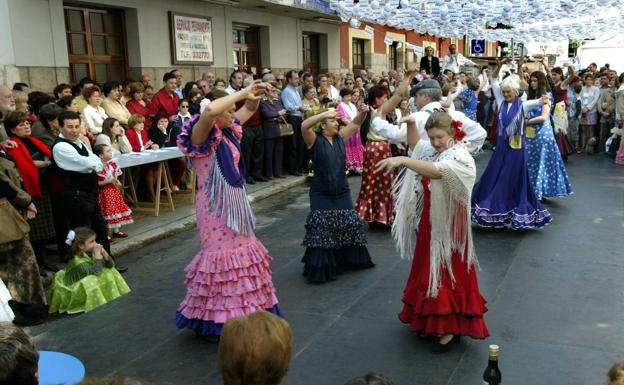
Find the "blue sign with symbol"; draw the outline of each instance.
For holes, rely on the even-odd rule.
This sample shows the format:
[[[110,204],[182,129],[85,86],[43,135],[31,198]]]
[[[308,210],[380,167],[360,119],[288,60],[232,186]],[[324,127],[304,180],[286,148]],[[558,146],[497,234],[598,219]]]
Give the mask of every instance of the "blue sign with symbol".
[[[474,55],[484,55],[486,50],[486,41],[484,40],[471,40],[471,54]]]

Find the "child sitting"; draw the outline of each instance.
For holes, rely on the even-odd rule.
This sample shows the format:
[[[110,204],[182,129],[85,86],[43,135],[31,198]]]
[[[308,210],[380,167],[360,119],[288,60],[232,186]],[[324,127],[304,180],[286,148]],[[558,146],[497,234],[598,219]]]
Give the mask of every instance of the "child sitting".
[[[49,312],[69,313],[88,312],[117,298],[130,292],[130,289],[120,274],[114,267],[114,262],[101,245],[96,242],[96,236],[94,231],[84,226],[69,232],[66,242],[70,247],[70,252],[73,258],[64,269],[56,273],[50,291]]]
[[[100,158],[103,164],[103,169],[98,175],[98,184],[100,187],[98,200],[102,214],[108,227],[112,232],[112,237],[108,236],[111,243],[115,238],[126,238],[128,235],[120,231],[121,226],[133,223],[132,212],[123,200],[123,196],[119,189],[121,185],[118,178],[122,173],[117,164],[112,159],[112,148],[105,144],[98,144],[94,146],[94,154]]]
[[[132,148],[132,152],[141,152],[147,150],[156,150],[160,147],[148,138],[148,133],[144,126],[145,118],[140,115],[131,115],[128,121],[128,129],[126,132],[126,136]],[[140,176],[139,180],[145,180],[145,185],[147,192],[152,200],[155,200],[156,173],[157,169],[157,163],[152,163],[141,166]]]
[[[176,122],[169,122],[167,115],[163,110],[155,116],[155,126],[149,130],[149,137],[152,142],[158,145],[162,148],[167,147],[177,147],[177,137],[180,133],[184,117],[180,115],[180,119]],[[174,158],[167,161],[173,183],[172,187],[173,191],[178,191],[184,173],[186,169],[186,162],[184,157]],[[188,107],[188,102],[183,99],[181,105],[184,104]]]

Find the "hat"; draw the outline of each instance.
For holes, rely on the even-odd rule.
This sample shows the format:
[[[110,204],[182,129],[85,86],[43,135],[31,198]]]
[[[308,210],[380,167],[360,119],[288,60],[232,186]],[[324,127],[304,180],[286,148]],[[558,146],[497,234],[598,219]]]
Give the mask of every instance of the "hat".
[[[422,81],[421,81],[415,85],[412,89],[412,93],[415,94],[420,91],[426,89],[437,89],[441,90],[440,84],[436,80],[430,79],[426,79]]]
[[[272,73],[272,70],[269,68],[264,68],[261,73],[263,75],[270,73]]]

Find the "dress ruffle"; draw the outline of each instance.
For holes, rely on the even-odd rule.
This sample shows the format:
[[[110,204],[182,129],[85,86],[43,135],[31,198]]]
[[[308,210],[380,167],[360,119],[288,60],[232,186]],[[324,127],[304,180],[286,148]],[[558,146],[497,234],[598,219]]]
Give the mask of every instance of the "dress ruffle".
[[[200,120],[201,115],[197,114],[185,122],[177,139],[177,144],[181,151],[190,157],[201,157],[209,155],[218,145],[222,139],[222,132],[217,122],[215,124],[205,142],[199,145],[193,144],[191,140],[192,131],[195,124]],[[240,140],[242,136],[242,127],[239,125],[237,120],[233,120],[230,128],[234,133],[236,137]]]
[[[319,248],[336,249],[345,246],[355,245],[361,246],[366,244],[366,237],[363,231],[362,222],[354,209],[338,209],[336,210],[314,210],[309,213],[306,222],[306,233],[302,244],[306,247]]]
[[[482,208],[477,205],[473,208],[472,217],[472,222],[482,227],[493,228],[529,229],[530,228],[541,228],[549,224],[552,220],[551,214],[547,209],[541,210],[536,210],[529,214],[522,214],[518,213],[514,210],[504,213],[491,213],[489,209]]]
[[[223,324],[230,318],[245,315],[260,310],[271,309],[278,304],[271,278],[271,270],[268,263],[272,260],[262,244],[255,238],[234,249],[214,251],[201,250],[186,268],[186,274],[187,294],[177,311],[188,320],[213,321],[218,324]],[[178,327],[182,328],[193,323],[178,323]]]
[[[303,275],[306,276],[309,282],[320,283],[336,280],[337,274],[347,271],[353,270],[357,270],[374,267],[375,265],[372,261],[367,249],[364,245],[360,246],[355,245],[351,246],[346,246],[336,249],[332,249],[312,247],[308,247],[302,259],[304,266],[304,270]]]
[[[217,323],[213,321],[206,321],[198,319],[192,319],[186,318],[179,310],[176,314],[176,324],[178,328],[185,328],[190,329],[202,335],[207,336],[220,336],[222,332],[222,328],[225,323]],[[277,305],[265,310],[281,317],[284,317],[281,311]]]

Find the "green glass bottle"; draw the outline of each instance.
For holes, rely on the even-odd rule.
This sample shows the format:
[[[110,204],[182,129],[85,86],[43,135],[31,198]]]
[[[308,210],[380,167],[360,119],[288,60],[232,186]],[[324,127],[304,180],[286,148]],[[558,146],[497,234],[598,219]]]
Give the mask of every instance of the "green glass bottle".
[[[489,345],[489,353],[488,364],[484,371],[483,376],[483,385],[500,385],[502,377],[499,369],[498,364],[499,353],[500,349],[498,345]]]

